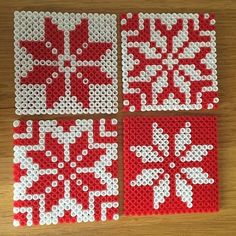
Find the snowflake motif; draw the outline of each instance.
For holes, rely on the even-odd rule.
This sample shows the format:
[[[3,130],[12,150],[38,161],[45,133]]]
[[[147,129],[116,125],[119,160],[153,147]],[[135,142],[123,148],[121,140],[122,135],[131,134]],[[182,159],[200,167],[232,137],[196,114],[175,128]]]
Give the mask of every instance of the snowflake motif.
[[[126,215],[179,213],[184,212],[206,212],[217,211],[218,207],[218,188],[217,165],[217,150],[216,127],[216,121],[215,117],[184,117],[180,116],[176,117],[142,117],[127,117],[124,122],[124,211]]]
[[[110,121],[102,119],[99,121],[65,121],[61,122],[51,121],[41,121],[37,122],[27,121],[26,123],[17,121],[14,123],[15,129],[14,139],[16,144],[14,149],[15,153],[14,166],[15,179],[14,200],[15,225],[50,224],[55,224],[59,222],[84,222],[97,220],[118,219],[117,211],[118,179],[114,177],[116,168],[117,152],[117,145],[115,142],[117,134],[115,130],[116,119],[111,121],[114,124],[109,124]],[[38,204],[33,202],[38,200]],[[27,213],[27,218],[23,213]],[[96,142],[100,139],[101,142]]]
[[[169,160],[169,147],[168,134],[163,134],[163,130],[159,128],[157,123],[153,123],[153,138],[152,145],[148,146],[131,146],[130,150],[135,153],[137,157],[140,157],[143,163],[158,163],[156,169],[143,169],[141,174],[137,175],[135,180],[130,181],[131,186],[145,186],[149,185],[152,186],[154,180],[160,179],[163,175],[163,179],[159,181],[159,185],[154,185],[153,187],[154,201],[154,208],[158,209],[160,204],[164,203],[166,198],[170,196],[170,174],[163,168],[159,168],[164,161],[169,161],[169,168],[174,169],[169,172],[172,174],[174,173],[176,187],[176,196],[186,203],[188,208],[192,207],[193,196],[192,190],[193,186],[186,181],[190,179],[192,184],[214,184],[214,179],[210,178],[199,165],[198,163],[202,161],[204,157],[208,155],[208,151],[213,149],[213,145],[192,145],[191,136],[191,124],[187,121],[184,127],[180,129],[180,133],[175,135],[175,158],[173,162]],[[188,162],[196,162],[197,166],[195,167],[189,167]],[[181,168],[176,168],[176,162],[180,162]],[[181,153],[187,149],[189,149],[184,155]],[[154,145],[159,149],[155,151]],[[159,152],[164,152],[162,157]],[[185,175],[187,180],[182,179]]]
[[[45,13],[43,20],[43,38],[38,37],[38,40],[29,37],[26,33],[22,37],[16,36],[16,82],[22,90],[28,88],[36,92],[38,97],[44,97],[40,100],[42,104],[35,104],[31,107],[42,110],[34,111],[37,113],[58,113],[57,109],[62,110],[67,113],[78,113],[91,111],[93,113],[99,111],[93,110],[99,108],[98,104],[91,109],[93,90],[100,89],[103,94],[112,88],[116,79],[115,68],[116,66],[111,56],[115,58],[116,47],[114,44],[112,25],[114,20],[111,16],[111,23],[106,23],[109,17],[104,19],[99,16],[96,22],[97,25],[94,25],[95,16],[88,15],[56,14],[49,14]],[[22,27],[26,24],[23,20],[25,15],[20,12],[15,21],[15,32],[19,32],[18,28]],[[107,35],[112,37],[108,41],[106,36],[100,36],[93,30],[101,28],[100,32],[106,25],[112,31]],[[40,15],[32,13],[30,16],[41,24]],[[110,103],[110,98],[107,97],[103,100],[109,108],[115,105]],[[18,21],[22,21],[23,26],[19,25]],[[22,107],[19,105],[17,99],[17,107]],[[44,89],[44,93],[38,88]],[[115,98],[113,102],[117,102]]]
[[[217,93],[217,88],[215,36],[214,26],[215,22],[213,15],[205,14],[134,14],[128,13],[121,16],[122,34],[123,79],[124,109],[131,111],[139,110],[143,111],[148,110],[185,110],[206,108],[209,109],[215,107],[218,102]]]
[[[89,90],[87,85],[96,83],[105,84],[110,83],[105,73],[100,71],[100,57],[105,54],[108,49],[111,49],[111,43],[99,43],[89,42],[88,37],[88,19],[82,19],[80,24],[76,25],[75,29],[68,32],[64,32],[58,29],[57,25],[53,24],[51,18],[45,18],[45,41],[21,41],[20,46],[25,48],[33,57],[34,63],[34,67],[32,71],[28,73],[26,77],[21,78],[21,84],[46,84],[46,91],[47,96],[53,95],[52,100],[47,99],[47,107],[49,108],[53,107],[55,102],[58,101],[59,97],[66,94],[76,96],[79,101],[83,101],[84,106],[88,108],[88,101],[83,99],[88,97]],[[66,90],[64,94],[62,94],[62,90]],[[80,88],[80,90],[76,90],[75,88]]]

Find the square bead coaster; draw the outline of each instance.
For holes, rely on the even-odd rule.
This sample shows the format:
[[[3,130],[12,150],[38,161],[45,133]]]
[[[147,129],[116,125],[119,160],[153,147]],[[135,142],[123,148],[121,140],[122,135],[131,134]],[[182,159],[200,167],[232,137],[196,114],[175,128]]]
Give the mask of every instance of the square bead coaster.
[[[20,12],[15,12],[14,24],[15,68],[15,76],[16,114],[20,115],[47,114],[58,114],[107,113],[109,114],[118,112],[117,65],[117,30],[116,15],[107,14],[63,13],[35,12],[24,11]]]
[[[140,117],[126,118],[124,121],[124,211],[126,215],[136,215],[159,214],[180,213],[209,212],[218,211],[218,182],[217,159],[217,144],[216,117],[203,117],[179,116],[177,117]]]
[[[213,14],[168,14],[164,13],[158,14],[146,14],[140,13],[136,14],[128,13],[121,15],[122,58],[123,99],[124,110],[132,112],[135,111],[154,111],[177,110],[211,109],[217,107],[218,99],[217,90],[216,51],[215,18]]]
[[[117,141],[117,119],[101,119],[99,120],[63,120],[59,121],[53,120],[41,121],[14,121],[14,128],[14,226],[29,226],[38,224],[43,225],[55,224],[65,222],[89,222],[97,220],[118,219],[118,175],[117,150],[118,146]]]

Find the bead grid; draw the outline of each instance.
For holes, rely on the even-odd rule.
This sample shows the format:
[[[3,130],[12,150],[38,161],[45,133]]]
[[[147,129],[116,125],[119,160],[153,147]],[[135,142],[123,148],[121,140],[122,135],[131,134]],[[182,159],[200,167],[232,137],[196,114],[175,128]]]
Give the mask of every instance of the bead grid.
[[[99,120],[63,120],[59,121],[53,120],[41,121],[15,121],[14,124],[14,192],[14,226],[25,225],[29,226],[36,224],[44,225],[55,224],[63,222],[90,222],[95,220],[118,219],[118,195],[117,130],[117,119],[101,119]]]
[[[128,13],[121,15],[122,58],[123,100],[124,110],[132,112],[137,111],[153,111],[207,109],[216,108],[219,100],[217,96],[217,90],[216,52],[215,21],[214,15],[210,14],[149,14],[145,14],[141,13],[137,14]]]
[[[23,12],[15,12],[14,25],[15,66],[16,110],[16,114],[20,115],[46,114],[56,114],[107,113],[109,114],[118,112],[117,65],[117,38],[116,15],[104,14],[87,14],[36,12]]]
[[[66,222],[93,222],[91,221],[118,219],[118,158],[117,119],[102,119],[82,120],[31,120],[14,122],[14,226],[48,225]],[[60,13],[20,11],[15,13],[14,22],[15,81],[15,97],[16,115],[49,114],[113,114],[118,112],[117,43],[117,28],[116,15],[112,14]],[[196,110],[217,108],[218,98],[216,59],[215,19],[213,14],[160,14],[128,13],[121,15],[122,74],[123,88],[123,110],[131,112],[138,111]],[[195,117],[191,116],[161,117],[146,117],[128,117],[124,119],[124,211],[126,215],[137,215],[197,212],[210,212],[218,210],[217,137],[216,117]]]
[[[218,185],[217,162],[217,142],[216,121],[216,117],[197,117],[180,116],[176,117],[143,117],[125,118],[124,126],[124,211],[126,215],[165,214],[170,213],[210,212],[218,210]]]

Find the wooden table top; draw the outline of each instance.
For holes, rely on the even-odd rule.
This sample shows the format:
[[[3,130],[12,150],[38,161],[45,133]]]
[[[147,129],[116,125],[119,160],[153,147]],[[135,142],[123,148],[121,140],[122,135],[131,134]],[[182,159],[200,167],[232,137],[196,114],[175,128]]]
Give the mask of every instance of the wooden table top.
[[[123,235],[127,236],[136,235],[227,235],[236,235],[236,1],[231,0],[211,1],[200,0],[196,1],[190,0],[157,1],[153,0],[122,0],[118,1],[92,0],[88,1],[82,0],[69,0],[65,1],[53,0],[1,0],[0,5],[0,117],[0,236],[20,235],[24,236],[29,235],[62,235],[66,236],[79,235]],[[56,11],[69,12],[97,12],[118,14],[122,12],[212,12],[216,13],[217,52],[218,68],[219,94],[220,100],[219,109],[213,111],[175,112],[143,112],[142,115],[192,115],[196,114],[201,115],[212,114],[218,116],[219,138],[219,167],[220,189],[220,209],[219,213],[166,215],[137,217],[129,217],[123,216],[122,191],[122,184],[120,180],[120,212],[121,216],[118,221],[71,224],[64,224],[48,226],[22,227],[14,228],[12,224],[13,216],[12,209],[13,187],[12,164],[13,157],[12,144],[12,122],[16,119],[37,119],[70,117],[77,118],[88,118],[88,115],[65,116],[15,116],[14,99],[13,24],[13,12],[16,10]],[[103,115],[103,117],[116,117],[119,121],[119,151],[120,179],[122,179],[122,134],[121,123],[126,114],[120,112],[116,115]],[[119,55],[119,89],[121,92],[121,83],[120,52]],[[120,108],[122,101],[120,97],[119,102]],[[140,115],[139,111],[132,115]],[[93,117],[100,117],[99,114]]]

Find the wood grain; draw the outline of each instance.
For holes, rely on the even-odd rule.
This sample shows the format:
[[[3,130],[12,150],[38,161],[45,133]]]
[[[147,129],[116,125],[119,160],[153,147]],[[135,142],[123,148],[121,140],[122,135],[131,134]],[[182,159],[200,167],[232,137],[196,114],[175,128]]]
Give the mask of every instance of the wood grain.
[[[78,235],[123,235],[127,236],[138,235],[236,235],[236,110],[236,1],[225,0],[219,1],[205,1],[201,0],[195,1],[190,0],[160,1],[149,0],[145,1],[131,0],[114,1],[96,0],[91,1],[77,0],[58,1],[54,0],[24,0],[20,1],[14,0],[1,0],[0,5],[0,89],[0,232],[0,236],[23,235],[49,236],[54,234],[67,236]],[[14,10],[25,10],[75,12],[101,12],[118,14],[124,12],[216,12],[218,69],[220,101],[219,109],[212,111],[180,112],[152,112],[136,113],[132,115],[190,115],[198,115],[213,114],[218,116],[219,130],[219,164],[220,186],[220,209],[219,213],[199,214],[186,214],[157,216],[135,217],[126,217],[122,215],[123,209],[122,194],[122,180],[120,183],[120,211],[121,217],[119,221],[72,224],[64,224],[53,226],[43,226],[16,228],[12,227],[12,195],[13,191],[12,168],[12,122],[16,119],[60,118],[69,116],[28,116],[20,117],[15,115],[14,103],[13,36],[13,14]],[[116,116],[102,116],[104,117],[116,117],[119,121],[119,151],[120,179],[122,179],[122,118],[129,114],[120,112]],[[121,82],[120,53],[119,56],[119,91],[121,92]],[[72,118],[89,118],[85,115],[71,116]],[[121,107],[121,98],[119,102]]]

